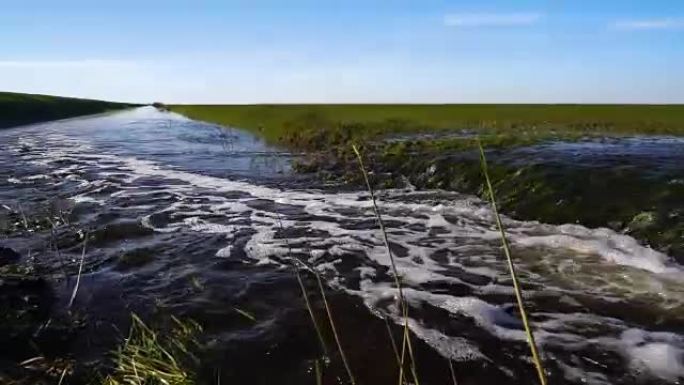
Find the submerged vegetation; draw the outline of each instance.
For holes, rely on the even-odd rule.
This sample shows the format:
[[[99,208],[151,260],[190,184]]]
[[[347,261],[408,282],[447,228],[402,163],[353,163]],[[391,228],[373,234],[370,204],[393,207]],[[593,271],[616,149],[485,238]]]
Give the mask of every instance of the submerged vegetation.
[[[105,112],[135,106],[134,104],[120,103],[96,100],[20,93],[0,92],[0,128],[3,128],[60,119]]]

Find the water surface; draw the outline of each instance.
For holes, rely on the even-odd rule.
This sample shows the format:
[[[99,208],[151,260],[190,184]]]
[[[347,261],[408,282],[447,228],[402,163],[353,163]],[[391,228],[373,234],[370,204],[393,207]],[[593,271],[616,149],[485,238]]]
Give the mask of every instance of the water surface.
[[[75,275],[82,244],[74,229],[89,233],[85,272],[74,308],[86,316],[86,326],[52,349],[83,361],[99,357],[114,346],[131,310],[148,315],[167,313],[193,317],[205,326],[207,356],[201,369],[203,376],[229,383],[312,382],[312,359],[317,356],[317,344],[292,270],[294,258],[317,270],[332,289],[333,306],[354,367],[367,384],[396,382],[389,340],[380,316],[400,323],[389,262],[366,192],[340,192],[310,188],[290,172],[291,155],[268,146],[248,133],[198,122],[148,107],[114,114],[21,127],[0,132],[0,214],[6,223],[17,220],[18,210],[30,217],[44,215],[65,216],[69,226],[59,226],[56,236],[45,230],[11,232],[0,241],[33,261],[39,271],[49,277],[54,295],[49,314],[61,312],[71,293]],[[629,236],[606,229],[590,229],[575,224],[555,225],[504,218],[524,287],[525,297],[551,381],[557,384],[676,384],[684,378],[684,273],[671,257],[643,246]],[[487,204],[474,197],[453,192],[437,191],[388,190],[380,193],[380,204],[410,307],[410,327],[420,343],[422,369],[447,368],[446,359],[453,360],[459,382],[529,384],[534,376],[493,218]],[[593,145],[551,144],[536,153],[539,161],[582,162],[586,157],[610,155],[611,143],[595,151]],[[656,168],[676,167],[680,158],[660,157],[658,138],[649,147],[629,158],[641,155]],[[5,361],[24,359],[36,353],[29,348],[2,352]],[[247,321],[234,310],[237,306],[255,315],[256,322]],[[444,383],[434,376],[426,375],[426,383]],[[307,285],[315,291],[313,277],[305,274]],[[343,370],[326,379],[344,378]]]

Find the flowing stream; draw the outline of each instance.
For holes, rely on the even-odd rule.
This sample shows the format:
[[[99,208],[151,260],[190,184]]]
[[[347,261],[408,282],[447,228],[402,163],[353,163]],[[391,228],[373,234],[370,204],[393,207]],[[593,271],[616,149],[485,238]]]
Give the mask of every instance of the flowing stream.
[[[303,383],[307,365],[293,370],[284,366],[309,359],[316,344],[292,270],[294,258],[317,270],[343,304],[335,310],[343,337],[363,338],[355,319],[389,319],[400,323],[390,262],[366,191],[336,191],[290,173],[291,154],[268,146],[246,132],[222,128],[146,107],[112,114],[33,125],[0,131],[0,219],[11,221],[10,211],[30,216],[68,212],[69,222],[91,235],[84,263],[84,273],[75,306],[90,313],[90,319],[115,323],[132,311],[157,306],[196,318],[211,335],[209,344],[219,354],[227,382],[234,364],[271,370],[253,376],[281,378],[283,382]],[[679,384],[684,380],[684,268],[666,255],[639,244],[635,239],[605,228],[591,229],[575,224],[555,225],[503,218],[523,285],[524,297],[552,383],[582,384]],[[488,383],[498,378],[507,383],[534,383],[534,376],[498,234],[489,206],[478,198],[453,192],[402,190],[379,191],[379,203],[409,306],[410,327],[419,342],[437,353],[417,364],[431,367],[440,356],[453,360],[461,383]],[[63,257],[72,262],[80,257],[81,241],[67,229],[57,234],[60,253],[47,246],[56,237],[46,230],[5,234],[0,244],[33,259],[46,274],[56,277],[75,274],[77,263],[61,264]],[[109,348],[113,338],[89,321],[87,343],[77,339],[68,345],[78,359],[88,359]],[[73,289],[73,279],[55,285],[55,308],[63,307]],[[246,325],[232,311],[233,306],[253,313],[257,323]],[[290,353],[268,353],[265,346],[288,345]],[[392,356],[368,358],[390,362],[377,367],[391,367]],[[382,337],[348,344],[381,343]]]

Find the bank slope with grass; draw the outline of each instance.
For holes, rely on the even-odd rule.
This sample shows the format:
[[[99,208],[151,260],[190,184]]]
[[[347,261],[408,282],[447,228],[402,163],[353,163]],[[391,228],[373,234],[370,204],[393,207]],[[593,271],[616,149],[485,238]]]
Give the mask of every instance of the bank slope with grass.
[[[447,104],[436,105],[416,104],[312,104],[281,105],[170,105],[171,110],[195,119],[243,128],[257,132],[271,142],[287,142],[296,130],[314,125],[321,129],[331,129],[341,125],[351,127],[352,135],[385,134],[431,130],[452,130],[459,129],[508,131],[512,133],[524,130],[532,130],[540,133],[567,132],[601,132],[630,134],[684,134],[684,105],[585,105]]]
[[[96,100],[43,95],[6,92],[0,92],[0,128],[4,128],[47,121],[99,113],[131,107],[136,105],[125,103],[120,103]]]
[[[477,148],[478,138],[482,142],[491,160],[490,171],[492,182],[504,213],[516,218],[557,224],[578,223],[591,227],[608,227],[628,233],[647,244],[684,262],[684,207],[680,197],[684,195],[684,171],[659,172],[658,167],[639,165],[639,157],[624,156],[611,162],[581,167],[556,162],[522,161],[513,150],[524,146],[557,141],[588,141],[590,145],[600,145],[603,139],[650,135],[676,137],[684,136],[684,105],[170,105],[171,110],[191,118],[249,130],[271,143],[307,154],[294,165],[298,171],[318,173],[322,179],[362,184],[350,145],[357,143],[373,174],[373,183],[379,187],[396,187],[409,182],[417,188],[439,188],[485,196]]]

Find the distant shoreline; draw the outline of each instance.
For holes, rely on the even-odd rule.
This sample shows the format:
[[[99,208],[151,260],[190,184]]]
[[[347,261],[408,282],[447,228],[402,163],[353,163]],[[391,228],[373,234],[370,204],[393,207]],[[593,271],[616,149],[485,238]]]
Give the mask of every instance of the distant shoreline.
[[[73,98],[45,95],[28,94],[5,92],[0,92],[0,129],[74,117],[94,114],[137,106],[135,104],[112,102],[88,99]]]

